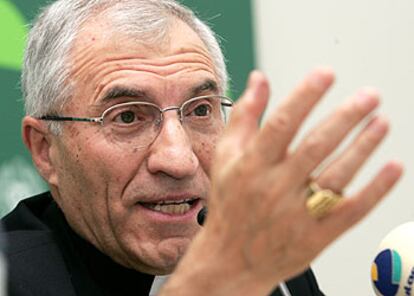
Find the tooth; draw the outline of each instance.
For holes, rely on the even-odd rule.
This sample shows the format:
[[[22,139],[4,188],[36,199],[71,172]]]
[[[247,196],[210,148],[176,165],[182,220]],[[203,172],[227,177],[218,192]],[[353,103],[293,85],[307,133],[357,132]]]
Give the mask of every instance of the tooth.
[[[181,214],[183,214],[189,211],[191,207],[188,203],[187,203],[183,204],[181,211]]]
[[[161,205],[157,204],[152,208],[157,211],[161,211]]]
[[[183,214],[187,212],[190,208],[190,205],[188,204],[181,204],[179,205],[172,205],[162,206],[160,210],[162,212],[173,214]]]
[[[183,200],[184,201],[177,201],[181,203],[174,202],[168,201],[170,202],[161,202],[157,204],[146,204],[145,206],[155,211],[176,215],[180,215],[185,213],[189,211],[191,209],[191,205]]]
[[[170,205],[170,210],[172,214],[178,214],[181,207],[181,205],[172,205],[171,207]]]
[[[168,213],[174,212],[173,211],[176,206],[174,205],[167,205],[163,207],[162,210],[163,211],[164,211]]]

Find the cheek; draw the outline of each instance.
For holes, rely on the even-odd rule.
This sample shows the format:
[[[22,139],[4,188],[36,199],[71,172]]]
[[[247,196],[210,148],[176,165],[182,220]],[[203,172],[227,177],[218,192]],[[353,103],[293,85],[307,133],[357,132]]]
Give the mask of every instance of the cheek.
[[[94,196],[102,196],[102,192],[105,188],[101,185],[105,183],[106,177],[102,169],[102,163],[98,162],[94,159],[95,155],[90,155],[86,147],[78,146],[73,146],[60,156],[58,174],[59,176],[58,189],[63,199],[67,202],[77,203],[77,207],[81,207],[90,203],[100,202]]]
[[[85,131],[72,128],[67,130],[66,139],[68,139],[60,148],[57,156],[59,169],[59,189],[67,190],[71,191],[72,195],[81,196],[87,200],[94,202],[96,206],[103,203],[107,204],[111,200],[119,200],[124,187],[134,176],[144,157],[139,153],[134,153],[110,142],[98,130],[93,130],[89,134]]]
[[[128,211],[122,204],[122,195],[125,189],[134,176],[143,159],[142,155],[138,153],[132,155],[103,140],[99,141],[97,137],[82,137],[77,132],[77,138],[73,137],[71,142],[61,147],[56,156],[59,163],[58,202],[60,206],[65,212],[71,224],[87,237],[94,239],[90,233],[85,233],[86,229],[92,226],[94,234],[99,234],[99,245],[111,245],[115,241],[112,224],[119,223],[124,226]],[[122,228],[117,230],[122,232]]]
[[[125,145],[115,142],[104,134],[99,132],[97,132],[90,137],[86,137],[84,143],[85,143],[84,147],[78,147],[79,154],[78,159],[85,163],[86,169],[92,170],[103,178],[109,184],[114,183],[118,185],[123,185],[118,182],[125,182],[132,177],[143,161],[144,157],[143,152],[136,149],[132,149],[128,143]]]
[[[210,171],[213,159],[214,159],[215,150],[217,142],[217,138],[215,139],[211,139],[207,140],[205,139],[198,141],[196,145],[194,147],[194,151],[200,162],[201,166],[208,176],[210,176]]]

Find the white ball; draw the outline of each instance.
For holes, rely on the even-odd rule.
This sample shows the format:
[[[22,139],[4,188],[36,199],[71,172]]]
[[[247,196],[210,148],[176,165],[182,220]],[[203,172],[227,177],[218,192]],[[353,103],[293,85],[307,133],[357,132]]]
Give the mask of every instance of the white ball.
[[[381,296],[414,296],[414,222],[409,222],[399,226],[394,229],[384,238],[380,244],[375,258],[371,267],[371,278],[376,295]]]

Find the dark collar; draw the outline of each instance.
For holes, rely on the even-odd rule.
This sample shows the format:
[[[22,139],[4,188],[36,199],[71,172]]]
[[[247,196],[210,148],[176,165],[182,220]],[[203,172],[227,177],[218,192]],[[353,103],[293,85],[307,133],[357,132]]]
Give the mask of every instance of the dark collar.
[[[43,213],[42,219],[52,230],[63,256],[69,272],[71,275],[73,284],[78,295],[100,295],[111,296],[148,295],[154,278],[154,276],[123,267],[101,252],[71,229],[65,218],[63,213],[51,197],[50,203]]]

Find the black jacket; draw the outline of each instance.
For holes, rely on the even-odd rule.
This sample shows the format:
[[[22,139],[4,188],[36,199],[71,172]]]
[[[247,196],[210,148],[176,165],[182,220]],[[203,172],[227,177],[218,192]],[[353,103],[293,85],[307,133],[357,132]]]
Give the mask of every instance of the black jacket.
[[[3,234],[6,239],[6,257],[8,261],[8,286],[9,296],[109,296],[148,295],[153,281],[154,276],[142,273],[122,267],[114,262],[72,231],[65,219],[63,214],[51,197],[50,193],[45,193],[26,199],[20,202],[14,210],[2,219],[3,225]],[[309,270],[301,275],[291,280],[287,284],[292,296],[322,296],[312,272]],[[279,290],[272,292],[272,296],[282,296]]]

